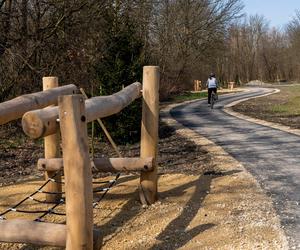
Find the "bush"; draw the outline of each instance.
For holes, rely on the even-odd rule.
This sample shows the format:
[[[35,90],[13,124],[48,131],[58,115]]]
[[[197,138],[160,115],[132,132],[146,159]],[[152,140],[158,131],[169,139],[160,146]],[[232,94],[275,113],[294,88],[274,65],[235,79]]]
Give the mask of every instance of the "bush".
[[[97,91],[99,95],[109,95],[119,91],[123,88],[137,81],[141,81],[142,77],[142,68],[144,64],[142,52],[143,50],[143,44],[137,36],[135,30],[135,26],[131,23],[129,19],[125,17],[125,22],[119,23],[114,20],[108,23],[106,33],[106,40],[104,44],[107,46],[104,51],[103,55],[96,68],[98,82]],[[104,120],[105,124],[118,144],[132,143],[139,140],[140,136],[141,112],[141,100],[137,100],[119,113]],[[109,16],[112,18],[115,16]]]

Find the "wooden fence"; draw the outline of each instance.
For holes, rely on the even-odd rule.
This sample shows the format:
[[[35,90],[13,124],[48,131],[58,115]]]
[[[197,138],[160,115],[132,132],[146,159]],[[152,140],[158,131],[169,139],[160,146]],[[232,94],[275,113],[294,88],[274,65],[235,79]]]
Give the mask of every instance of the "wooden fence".
[[[0,241],[5,242],[31,243],[40,245],[63,246],[70,250],[85,249],[99,249],[100,239],[100,233],[93,228],[93,194],[91,164],[96,167],[97,171],[106,172],[133,171],[141,171],[140,182],[140,199],[143,204],[153,204],[157,198],[157,165],[156,161],[157,155],[159,108],[159,66],[145,66],[143,70],[143,85],[137,82],[110,96],[103,96],[95,97],[85,100],[85,96],[76,94],[77,89],[75,85],[69,85],[58,88],[58,79],[54,77],[43,77],[43,91],[18,97],[14,99],[0,104],[0,125],[22,117],[22,124],[24,132],[33,139],[44,137],[45,157],[37,161],[38,169],[44,171],[47,178],[57,171],[63,168],[64,173],[66,204],[66,225],[15,219],[0,222]],[[88,146],[87,123],[100,118],[106,117],[119,112],[137,98],[143,96],[141,130],[141,149],[139,158],[104,158],[90,159]],[[61,193],[61,175],[56,175],[56,181],[47,186],[49,193]],[[55,202],[61,198],[59,194],[48,194],[45,199],[50,202]],[[62,158],[60,154],[60,134],[62,143]]]

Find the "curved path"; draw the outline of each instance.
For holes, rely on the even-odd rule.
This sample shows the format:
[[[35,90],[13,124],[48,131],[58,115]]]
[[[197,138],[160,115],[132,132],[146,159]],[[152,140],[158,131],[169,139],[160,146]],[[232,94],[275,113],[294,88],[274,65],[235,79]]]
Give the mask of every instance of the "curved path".
[[[249,88],[250,91],[220,96],[219,100],[212,111],[207,105],[207,100],[201,100],[179,106],[171,110],[171,114],[176,120],[222,147],[235,158],[242,163],[249,172],[253,174],[267,194],[271,197],[289,241],[289,245],[291,249],[300,249],[300,146],[300,136],[254,123],[231,116],[223,111],[223,107],[228,104],[237,100],[268,93],[273,91],[272,89],[260,88]]]

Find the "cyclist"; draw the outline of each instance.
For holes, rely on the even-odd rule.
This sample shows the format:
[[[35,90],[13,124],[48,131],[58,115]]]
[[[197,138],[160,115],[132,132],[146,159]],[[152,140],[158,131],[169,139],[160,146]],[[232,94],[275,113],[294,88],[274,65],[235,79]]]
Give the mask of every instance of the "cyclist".
[[[213,90],[216,95],[217,93],[218,82],[217,81],[214,73],[211,73],[207,81],[206,85],[208,89],[208,106],[210,106],[211,96]]]

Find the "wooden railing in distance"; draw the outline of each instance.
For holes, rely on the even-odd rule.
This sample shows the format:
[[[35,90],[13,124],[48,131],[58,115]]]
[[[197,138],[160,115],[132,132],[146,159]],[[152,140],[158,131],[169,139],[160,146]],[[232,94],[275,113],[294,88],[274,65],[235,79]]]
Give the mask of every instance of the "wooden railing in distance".
[[[108,96],[100,96],[91,98],[85,101],[86,113],[86,118],[88,122],[115,114],[119,112],[137,98],[141,96],[142,84],[137,82],[128,86],[122,90],[112,95]],[[49,108],[41,109],[28,112],[24,115],[22,119],[22,123],[23,129],[26,134],[32,138],[39,138],[55,133],[58,129],[58,125],[57,121],[58,117],[58,107],[53,107]]]
[[[153,157],[148,157],[146,158],[95,158],[91,161],[91,165],[95,172],[110,172],[133,171],[153,171]],[[63,168],[63,158],[53,158],[51,159],[39,159],[37,165],[38,169],[42,171],[57,171]]]
[[[62,95],[66,95],[76,93],[77,88],[74,84],[68,85],[35,93],[20,96],[11,100],[4,102],[0,104],[0,125],[4,124],[13,120],[20,118],[27,112],[31,110],[39,109],[53,104],[57,104],[58,96]]]

